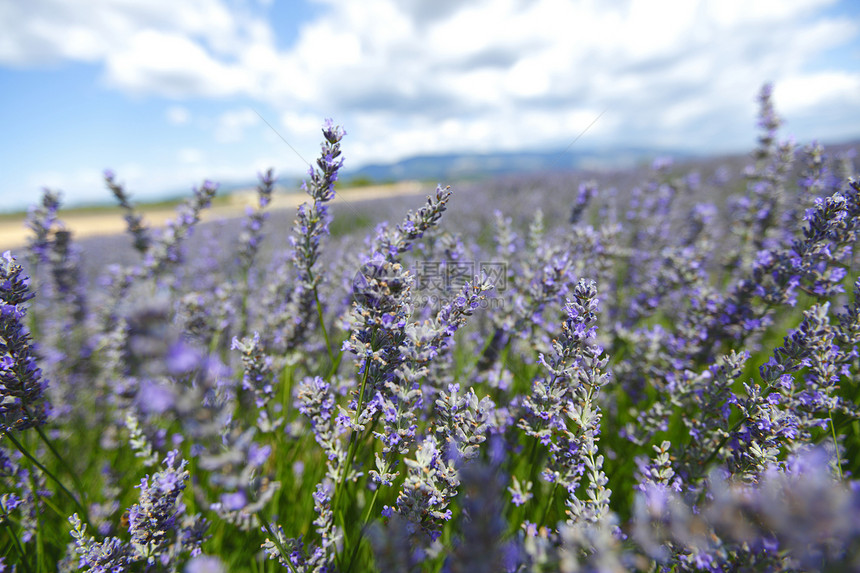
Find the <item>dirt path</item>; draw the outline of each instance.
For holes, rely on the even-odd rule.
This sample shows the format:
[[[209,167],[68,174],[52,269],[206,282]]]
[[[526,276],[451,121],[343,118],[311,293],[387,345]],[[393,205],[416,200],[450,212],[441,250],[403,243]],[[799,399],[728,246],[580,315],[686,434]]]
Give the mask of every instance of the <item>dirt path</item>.
[[[77,213],[73,211],[64,214],[61,209],[60,217],[68,229],[72,231],[75,238],[120,234],[126,232],[126,224],[119,209],[97,213]],[[415,194],[429,194],[432,190],[427,186],[413,180],[389,185],[371,186],[339,190],[334,202],[343,201],[355,202],[388,197]],[[231,193],[229,204],[221,204],[205,210],[201,217],[203,221],[210,221],[244,216],[246,207],[253,204],[256,200],[255,192],[250,190]],[[19,218],[0,221],[0,253],[25,245],[31,231],[24,226],[24,216]],[[177,212],[172,208],[148,208],[144,206],[141,209],[146,224],[153,228],[163,227],[167,221],[175,217]],[[279,194],[274,197],[269,209],[295,208],[302,203],[308,201],[309,197],[303,193]]]

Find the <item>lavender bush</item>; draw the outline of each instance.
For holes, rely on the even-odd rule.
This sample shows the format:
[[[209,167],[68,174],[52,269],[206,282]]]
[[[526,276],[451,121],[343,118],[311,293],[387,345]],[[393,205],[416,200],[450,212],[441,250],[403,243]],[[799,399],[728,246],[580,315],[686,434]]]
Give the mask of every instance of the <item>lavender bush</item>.
[[[128,223],[128,244],[78,243],[62,224],[60,195],[49,190],[27,219],[34,236],[26,249],[0,259],[0,481],[0,571],[338,572],[379,571],[839,571],[860,569],[860,408],[858,402],[860,291],[854,252],[860,221],[860,192],[849,154],[779,142],[779,120],[766,86],[760,94],[760,138],[748,164],[678,166],[662,158],[650,169],[601,174],[506,178],[455,189],[439,186],[416,211],[402,199],[359,205],[336,191],[346,131],[327,120],[321,150],[303,188],[310,198],[286,221],[284,212],[267,211],[277,180],[272,170],[260,175],[256,204],[243,219],[214,226],[199,223],[218,186],[206,181],[180,209],[165,229],[150,228],[114,172],[104,176]]]

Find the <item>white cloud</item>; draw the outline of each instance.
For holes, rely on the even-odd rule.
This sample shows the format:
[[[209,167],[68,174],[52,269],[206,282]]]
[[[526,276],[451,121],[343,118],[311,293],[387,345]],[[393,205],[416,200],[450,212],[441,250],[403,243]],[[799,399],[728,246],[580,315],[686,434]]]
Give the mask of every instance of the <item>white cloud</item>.
[[[205,155],[201,150],[194,148],[183,148],[178,151],[177,157],[180,163],[189,164],[202,163],[204,159]]]
[[[285,129],[285,133],[280,134],[288,140],[292,137],[300,136],[310,134],[316,134],[322,125],[322,121],[316,114],[300,113],[290,111],[286,111],[280,115],[281,123]]]
[[[782,113],[788,114],[824,105],[836,105],[849,102],[860,106],[860,74],[851,74],[840,72],[821,72],[819,73],[805,74],[788,77],[776,83],[773,96],[777,109]]]
[[[218,118],[215,130],[215,140],[221,143],[230,143],[242,141],[246,129],[260,123],[259,117],[256,112],[250,109],[241,109],[223,113]]]
[[[253,85],[253,77],[249,72],[235,65],[226,64],[216,59],[197,42],[184,35],[148,30],[143,30],[133,36],[125,47],[110,54],[106,59],[106,81],[110,84],[134,93],[150,93],[155,87],[160,94],[172,97],[182,97],[190,95],[209,97],[219,97],[240,94]]]
[[[68,59],[72,60],[93,61],[103,60],[116,51],[127,49],[130,40],[143,31],[158,31],[164,33],[177,33],[200,41],[221,54],[232,54],[242,43],[242,29],[244,20],[240,14],[231,12],[222,0],[188,0],[181,2],[170,0],[91,0],[86,3],[71,3],[66,0],[30,0],[26,2],[6,0],[0,2],[0,22],[6,23],[0,35],[0,61],[15,65],[24,65]]]
[[[95,168],[81,167],[69,170],[53,170],[34,173],[27,177],[27,188],[33,190],[32,195],[22,204],[21,197],[13,196],[2,196],[3,202],[0,208],[7,209],[27,207],[39,203],[41,196],[41,189],[46,188],[60,192],[63,206],[71,202],[78,204],[103,202],[110,199],[111,195],[105,184],[102,170]],[[127,171],[141,171],[139,167],[131,165],[126,165]],[[125,171],[119,172],[125,177]],[[126,180],[120,177],[121,183]]]
[[[281,95],[311,111],[319,110],[350,119],[361,142],[359,155],[381,159],[450,148],[467,149],[513,145],[552,146],[570,140],[577,132],[566,118],[572,113],[597,113],[606,106],[610,110],[586,138],[623,138],[640,143],[655,140],[703,149],[718,142],[690,138],[691,124],[700,124],[697,129],[723,132],[735,138],[721,147],[751,144],[755,94],[764,81],[790,77],[800,72],[827,48],[857,35],[857,23],[813,16],[828,2],[810,1],[749,3],[691,3],[678,0],[659,2],[574,3],[552,0],[463,3],[442,17],[423,21],[415,16],[429,4],[414,7],[411,13],[386,0],[368,0],[360,5],[342,5],[304,31],[292,52],[280,55],[301,89],[277,80],[269,101],[275,106]],[[340,61],[321,46],[346,46]]]
[[[185,106],[173,105],[166,110],[166,117],[169,123],[176,125],[183,125],[189,123],[191,119],[191,113]]]
[[[98,0],[72,7],[64,0],[32,0],[26,10],[11,0],[0,0],[0,22],[16,22],[0,28],[0,62],[19,65],[66,59],[101,63],[107,85],[127,93],[184,98],[252,99],[274,109],[291,142],[304,150],[315,147],[322,118],[330,115],[348,127],[351,164],[435,151],[566,145],[604,107],[610,109],[581,143],[660,143],[704,148],[751,145],[755,95],[763,81],[774,80],[782,112],[812,115],[823,106],[848,105],[845,112],[855,110],[860,74],[856,69],[817,70],[810,68],[824,51],[857,40],[860,22],[821,15],[833,0],[679,0],[583,2],[560,0],[365,0],[358,2],[316,0],[318,18],[304,24],[291,48],[277,45],[277,28],[265,18],[265,2],[233,4],[222,0]],[[260,120],[250,109],[225,112],[212,127],[217,142],[236,142]],[[860,130],[860,119],[840,121],[839,128]],[[182,113],[167,112],[170,122],[182,124]],[[720,133],[721,141],[695,136]]]

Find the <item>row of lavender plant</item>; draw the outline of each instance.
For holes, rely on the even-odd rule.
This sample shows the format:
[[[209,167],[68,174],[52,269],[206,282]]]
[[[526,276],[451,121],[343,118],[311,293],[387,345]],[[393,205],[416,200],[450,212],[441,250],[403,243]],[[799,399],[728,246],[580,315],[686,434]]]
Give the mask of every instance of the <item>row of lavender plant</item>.
[[[347,221],[363,221],[365,208],[336,192],[344,130],[327,120],[321,152],[302,189],[310,196],[285,233],[270,221],[268,209],[277,181],[272,170],[260,176],[256,203],[242,220],[200,238],[200,218],[218,190],[205,181],[163,230],[149,228],[115,173],[105,172],[106,184],[124,211],[131,240],[119,263],[95,268],[59,219],[60,196],[49,191],[27,219],[33,233],[28,249],[2,257],[0,284],[0,570],[21,571],[409,571],[839,571],[860,568],[858,360],[860,285],[854,264],[860,209],[860,182],[850,179],[851,157],[778,142],[779,120],[766,85],[760,95],[760,137],[750,165],[739,178],[717,169],[707,178],[660,160],[638,181],[554,179],[490,183],[458,192],[442,186],[398,223],[381,222],[360,242],[361,228],[333,237],[333,213]]]

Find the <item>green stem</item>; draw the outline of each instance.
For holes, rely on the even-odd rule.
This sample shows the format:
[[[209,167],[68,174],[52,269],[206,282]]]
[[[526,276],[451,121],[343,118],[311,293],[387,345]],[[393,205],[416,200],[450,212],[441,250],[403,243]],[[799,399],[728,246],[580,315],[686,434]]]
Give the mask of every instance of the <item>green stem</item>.
[[[542,517],[539,523],[538,522],[538,527],[542,527],[545,523],[549,513],[551,507],[552,507],[555,495],[558,488],[558,481],[554,485],[546,504]]]
[[[350,437],[346,461],[335,493],[337,497],[337,505],[333,504],[333,508],[339,509],[343,488],[345,485],[346,478],[354,458],[358,440],[355,436],[359,435],[353,427]],[[357,401],[356,409],[353,420],[353,426],[355,426],[362,410],[364,394],[370,365],[370,358],[365,358],[364,371]]]
[[[350,561],[346,570],[346,573],[351,573],[353,565],[355,562],[357,557],[358,551],[361,545],[361,541],[363,537],[364,526],[361,527],[358,538],[354,544],[353,550],[350,559]]]
[[[26,573],[32,573],[28,562],[26,558],[26,554],[11,524],[7,523],[6,527],[12,540],[18,554],[20,558],[20,563]]]
[[[372,514],[372,512],[380,490],[382,488],[382,484],[379,484],[375,491],[367,510],[366,514],[362,522],[362,530],[365,528]],[[388,464],[386,464],[386,467],[383,471],[383,473],[387,473],[388,469]]]
[[[293,377],[293,365],[285,364],[282,370],[281,375],[282,406],[283,408],[285,425],[289,425],[292,403]]]
[[[468,367],[466,371],[467,373],[465,378],[469,379],[480,361],[484,354],[487,350],[492,342],[493,338],[492,335],[487,337],[486,341],[481,349],[477,354],[475,359]]]
[[[525,516],[525,506],[517,506],[511,505],[509,524],[509,529],[503,538],[508,539],[515,536],[520,527]],[[535,476],[531,471],[537,469],[537,460],[538,456],[537,445],[537,438],[533,439],[528,447],[528,453],[526,457],[528,459],[527,466],[529,470],[528,477],[522,482],[532,481]],[[536,498],[535,502],[539,501]]]
[[[329,382],[337,371],[340,363],[342,359],[344,353],[341,349],[338,353],[335,360],[329,373],[328,380]]]
[[[315,284],[313,289],[314,297],[320,324],[324,337],[326,343],[326,347],[332,364],[335,365],[335,359],[333,351],[331,347],[330,341],[325,324],[321,303],[318,294],[318,290]]]
[[[34,506],[36,510],[36,567],[37,571],[41,571],[45,570],[44,557],[44,544],[42,516],[40,511],[38,511],[39,492],[39,488],[36,481],[35,472],[30,472],[30,482],[32,490]]]
[[[347,454],[343,470],[333,496],[332,507],[336,517],[340,519],[342,527],[345,525],[345,519],[341,513],[340,508],[343,503],[344,491],[347,475],[354,459],[359,439],[356,437],[358,433],[353,427],[350,437]],[[353,426],[355,426],[362,410],[363,405],[363,401],[370,364],[370,358],[365,358],[362,380],[357,401],[356,410],[353,419]],[[346,541],[346,532],[344,526],[344,541]]]
[[[262,511],[258,511],[256,515],[260,521],[261,521],[273,540],[284,561],[293,573],[298,573],[292,564],[289,558],[289,555],[281,542],[279,537],[272,529],[269,523],[262,514]]]
[[[837,474],[840,481],[843,479],[841,467],[842,463],[834,424],[833,422],[832,409],[829,409],[830,418],[829,418],[834,446],[837,463]]]
[[[57,515],[62,521],[66,521],[69,516],[66,512],[61,510],[56,504],[52,502],[50,498],[46,496],[42,496],[41,501]]]
[[[371,516],[377,499],[383,484],[378,484],[378,486],[374,492],[374,493],[364,518],[363,518],[357,541],[355,542],[354,547],[346,573],[351,573],[352,567],[356,559],[360,544],[363,535]],[[382,473],[384,474],[388,472],[390,463],[387,463],[385,468]]]
[[[50,439],[46,435],[41,427],[37,425],[35,428],[40,437],[49,449],[65,469],[67,473],[71,476],[78,494],[81,496],[81,500],[85,502],[85,490],[76,472],[72,469],[70,465],[57,450]]]
[[[245,336],[246,334],[248,323],[248,300],[249,290],[248,286],[249,268],[242,268],[240,281],[241,289],[240,311],[239,336]]]
[[[537,464],[538,458],[538,451],[537,447],[538,439],[536,436],[532,441],[528,457],[529,461],[528,467],[533,470],[539,469]],[[538,474],[533,474],[529,477],[534,477],[539,476],[540,471]],[[539,423],[538,429],[541,429],[543,423]]]
[[[67,489],[63,483],[31,454],[21,444],[7,429],[3,429],[3,435],[7,437],[20,452],[26,457],[44,473],[54,481],[58,486],[75,505],[84,517],[84,522],[89,526],[89,516],[87,510],[75,496]]]
[[[215,354],[220,344],[221,332],[220,330],[217,330],[210,341],[208,352],[211,356]]]

